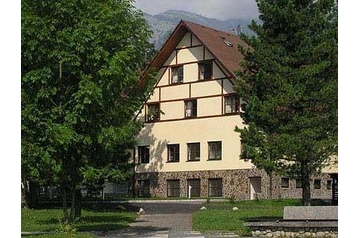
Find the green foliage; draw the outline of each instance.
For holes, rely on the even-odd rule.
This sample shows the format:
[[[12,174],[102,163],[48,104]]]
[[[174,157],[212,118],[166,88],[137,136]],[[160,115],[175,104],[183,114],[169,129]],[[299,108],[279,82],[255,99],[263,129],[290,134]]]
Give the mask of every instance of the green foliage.
[[[140,13],[133,6],[131,0],[87,1],[68,0],[64,1],[33,1],[23,0],[21,4],[21,33],[22,62],[21,69],[22,123],[21,127],[22,137],[22,175],[33,180],[59,185],[60,190],[70,193],[86,184],[106,180],[121,181],[127,176],[130,166],[128,162],[129,150],[135,143],[135,134],[141,129],[141,124],[132,119],[150,92],[154,77],[149,77],[144,81],[140,81],[141,72],[152,56],[153,48],[148,42],[151,33],[147,24]]]
[[[235,128],[241,135],[243,143],[243,156],[251,161],[259,168],[265,169],[269,173],[274,172],[304,179],[304,194],[309,188],[309,179],[312,174],[319,173],[332,157],[337,154],[338,146],[338,6],[335,0],[291,0],[279,1],[257,0],[258,4],[262,25],[253,22],[250,27],[258,35],[250,37],[242,36],[252,48],[248,49],[241,49],[245,57],[242,65],[245,69],[237,74],[239,78],[237,89],[239,95],[249,102],[245,111],[242,115],[247,126],[243,129]]]

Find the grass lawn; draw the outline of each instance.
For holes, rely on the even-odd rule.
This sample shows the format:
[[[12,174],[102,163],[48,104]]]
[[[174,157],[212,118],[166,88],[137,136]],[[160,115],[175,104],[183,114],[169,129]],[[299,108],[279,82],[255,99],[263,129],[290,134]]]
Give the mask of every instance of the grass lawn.
[[[120,229],[129,226],[130,223],[134,222],[138,215],[132,212],[113,211],[107,212],[101,212],[85,210],[82,210],[82,217],[77,220],[71,227],[77,231],[106,231]],[[62,209],[21,209],[21,232],[31,232],[38,231],[45,232],[49,231],[52,232],[63,231],[65,226],[61,223],[62,213]],[[33,237],[69,237],[68,234],[60,234],[53,235],[38,235]],[[92,237],[85,234],[81,235],[76,233],[76,237]]]
[[[294,199],[283,199],[281,200],[262,200],[240,201],[231,203],[227,202],[221,203],[212,202],[205,204],[207,210],[196,211],[193,215],[193,229],[201,231],[201,232],[213,230],[222,231],[235,231],[240,235],[251,235],[251,231],[247,228],[243,226],[243,223],[250,219],[282,219],[283,215],[284,206],[296,206],[301,205],[300,200]],[[233,211],[232,207],[238,207],[239,211]]]

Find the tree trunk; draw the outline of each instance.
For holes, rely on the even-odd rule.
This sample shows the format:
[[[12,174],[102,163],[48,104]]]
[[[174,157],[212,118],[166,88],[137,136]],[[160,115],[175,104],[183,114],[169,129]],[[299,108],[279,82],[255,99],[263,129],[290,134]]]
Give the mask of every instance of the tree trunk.
[[[71,212],[70,216],[72,221],[81,216],[81,193],[79,189],[74,189],[72,190],[71,199]]]
[[[66,200],[67,194],[65,188],[64,191],[62,193],[62,205],[63,209],[64,221],[66,224],[70,223],[67,207],[67,198]]]
[[[310,172],[308,168],[307,161],[304,160],[302,163],[301,167],[302,185],[302,204],[305,206],[309,206],[311,205],[311,201],[310,184]]]
[[[25,208],[29,208],[28,201],[29,197],[28,195],[29,191],[28,193],[27,183],[26,179],[22,178],[21,189],[21,206]]]
[[[272,173],[274,172],[270,171],[269,174],[269,194],[271,200],[273,196],[272,194],[273,188],[273,182]]]
[[[81,212],[82,206],[81,199],[82,197],[80,189],[77,189],[75,193],[75,218],[81,217]]]

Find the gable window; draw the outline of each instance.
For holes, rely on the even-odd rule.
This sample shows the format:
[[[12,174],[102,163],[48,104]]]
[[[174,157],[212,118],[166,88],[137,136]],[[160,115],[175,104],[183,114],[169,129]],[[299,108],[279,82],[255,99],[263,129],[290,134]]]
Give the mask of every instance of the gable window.
[[[139,145],[138,150],[139,163],[149,163],[149,146],[140,146]]]
[[[314,179],[314,189],[321,189],[321,180],[319,179]]]
[[[179,197],[180,195],[180,180],[176,179],[174,180],[167,180],[167,196],[170,197]]]
[[[230,95],[232,96],[226,96],[225,99],[225,114],[237,113],[239,110],[239,100],[238,96],[234,95]]]
[[[139,183],[139,187],[138,196],[141,197],[150,197],[150,180],[139,180],[138,183]]]
[[[199,80],[212,79],[212,61],[207,61],[199,63]]]
[[[188,179],[187,182],[187,193],[189,198],[189,190],[190,192],[190,197],[200,197],[200,179]]]
[[[174,144],[172,145],[168,145],[168,162],[179,162],[179,144]]]
[[[208,196],[211,197],[222,197],[222,179],[220,178],[216,178],[214,179],[208,179]]]
[[[218,142],[208,142],[208,150],[209,148],[208,159],[211,160],[221,160],[222,156],[222,145],[221,141],[216,141]]]
[[[289,178],[284,177],[282,178],[281,179],[281,188],[289,188]]]
[[[190,161],[199,161],[200,159],[200,143],[188,143],[187,146],[187,160]]]
[[[197,115],[197,100],[192,100],[188,101],[185,101],[185,117],[187,118],[192,117],[196,117]]]
[[[160,110],[159,103],[154,103],[152,104],[148,104],[147,121],[148,122],[152,122],[159,121],[160,119]]]
[[[180,67],[172,67],[171,70],[172,68],[172,72],[171,83],[174,84],[179,83],[183,83],[183,66],[178,66]]]

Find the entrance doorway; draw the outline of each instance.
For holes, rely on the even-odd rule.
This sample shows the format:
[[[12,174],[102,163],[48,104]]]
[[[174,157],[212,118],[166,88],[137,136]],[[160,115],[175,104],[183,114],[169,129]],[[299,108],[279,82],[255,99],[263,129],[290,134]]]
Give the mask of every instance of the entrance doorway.
[[[249,177],[250,183],[250,191],[249,196],[250,194],[250,200],[256,199],[257,195],[255,194],[261,193],[261,177],[251,177],[250,179]]]

